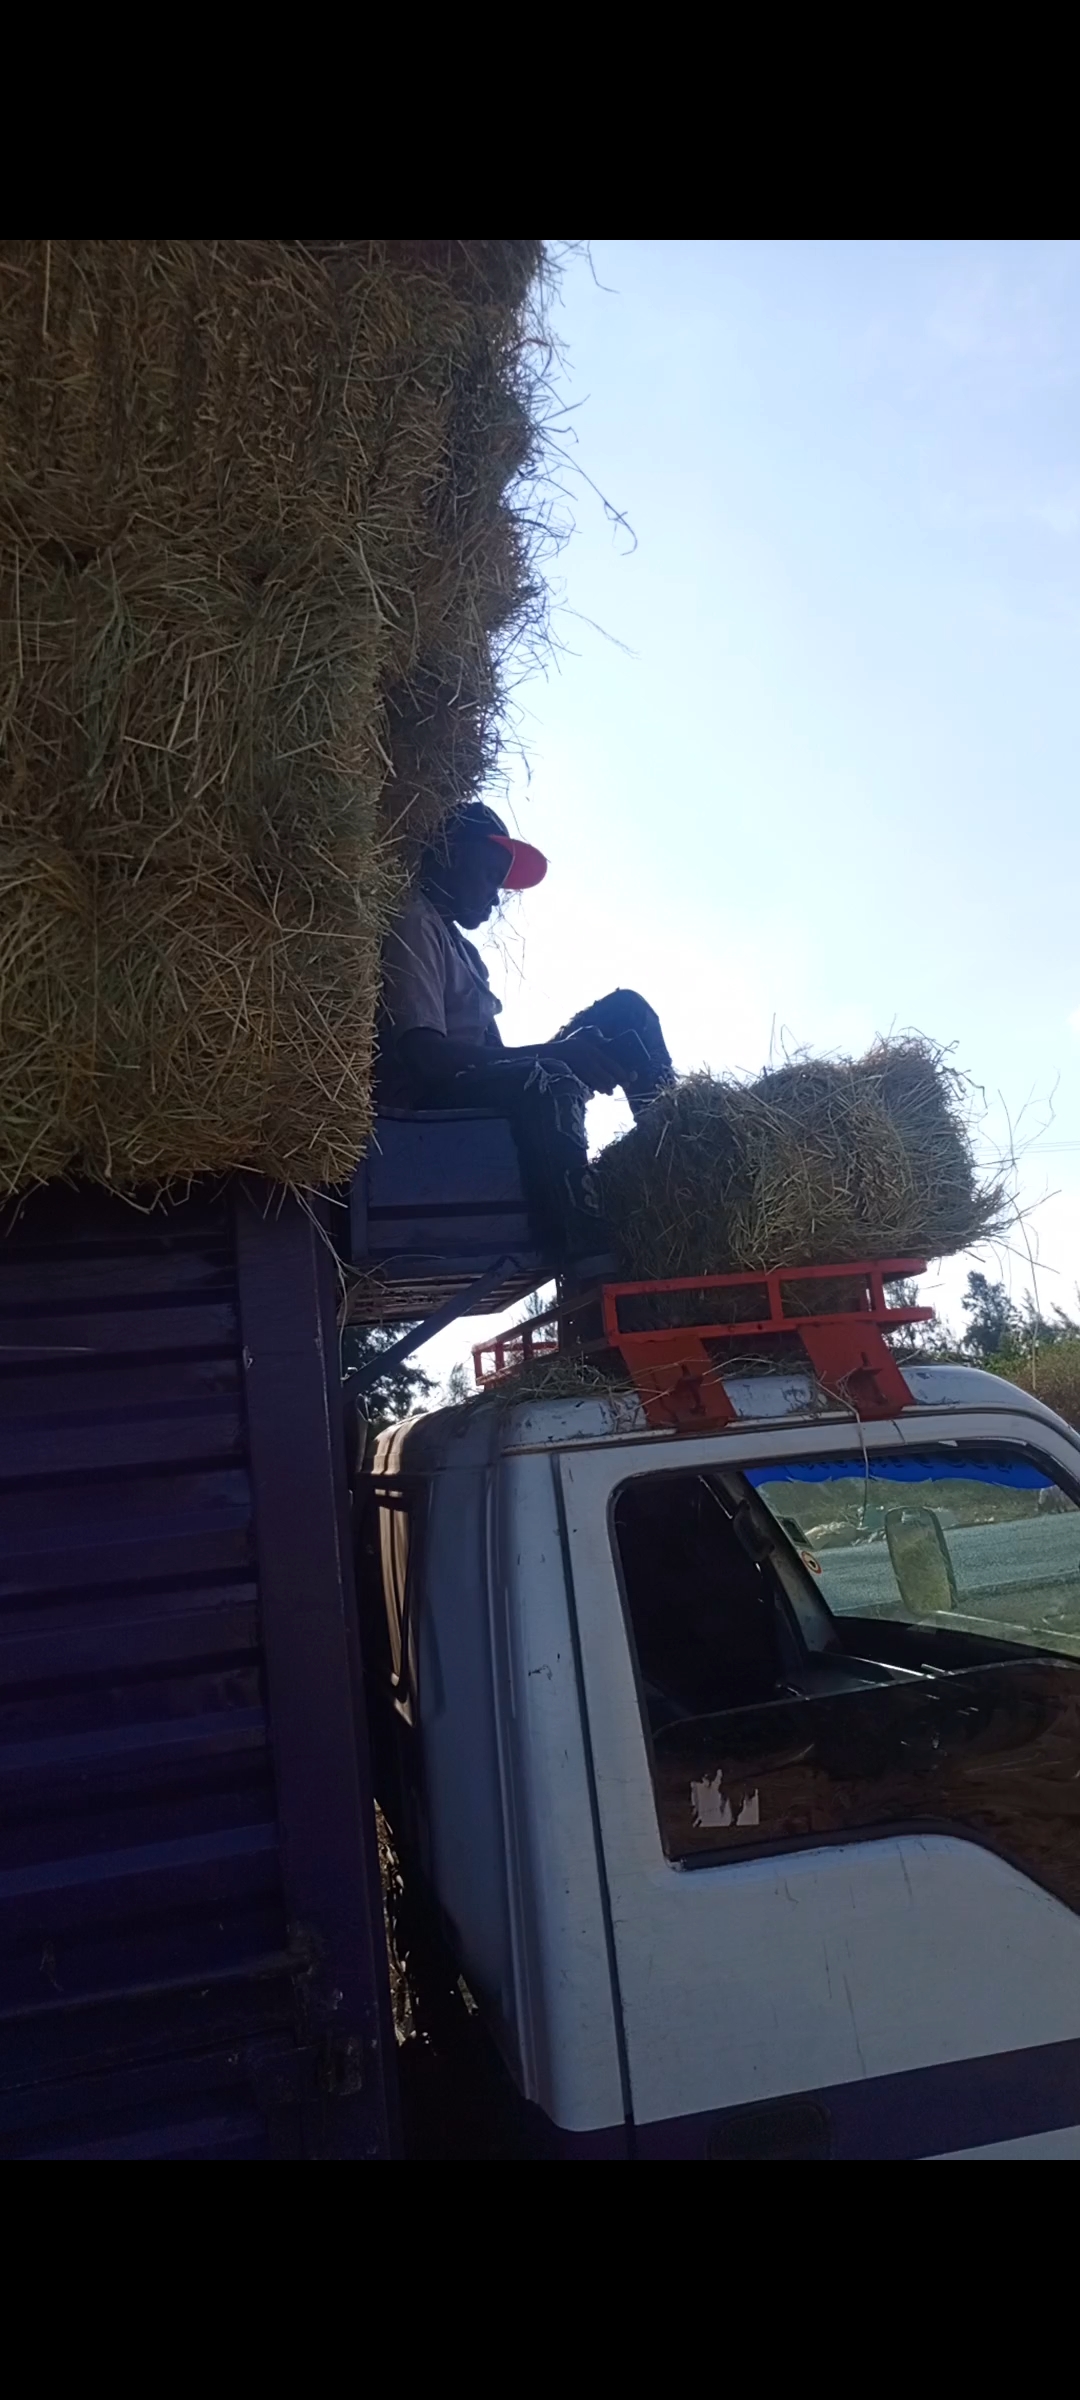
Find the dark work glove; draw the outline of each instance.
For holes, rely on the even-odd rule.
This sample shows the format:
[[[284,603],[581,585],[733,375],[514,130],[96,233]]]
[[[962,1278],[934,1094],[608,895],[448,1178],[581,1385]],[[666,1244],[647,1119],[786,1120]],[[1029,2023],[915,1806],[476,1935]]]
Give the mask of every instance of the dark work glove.
[[[657,1073],[645,1043],[635,1031],[629,1029],[614,1037],[604,1037],[606,1047],[611,1050],[618,1062],[618,1079],[627,1093],[642,1088],[652,1088],[657,1082]]]
[[[622,1070],[617,1045],[593,1031],[582,1029],[546,1046],[546,1053],[562,1060],[589,1090],[611,1094],[622,1081]]]

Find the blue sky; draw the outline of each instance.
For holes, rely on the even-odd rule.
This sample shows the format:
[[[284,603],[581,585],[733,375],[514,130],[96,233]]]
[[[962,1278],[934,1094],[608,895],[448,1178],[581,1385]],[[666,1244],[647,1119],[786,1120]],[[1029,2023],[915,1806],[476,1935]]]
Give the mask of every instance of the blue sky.
[[[1080,1268],[1080,1014],[1077,670],[1080,630],[1080,245],[1073,243],[714,243],[604,242],[567,262],[554,315],[567,417],[565,488],[577,531],[554,570],[556,657],[516,692],[521,758],[509,761],[508,811],[552,861],[546,884],[506,906],[489,960],[510,1041],[541,1037],[584,1001],[619,981],[644,989],[662,1014],[678,1066],[759,1069],[777,1043],[858,1052],[880,1031],[914,1027],[947,1044],[986,1095],[985,1149],[1008,1145],[1008,1115],[1020,1123],[1020,1181],[1043,1299],[1073,1305]],[[471,1322],[432,1348],[438,1373],[485,1328]],[[965,1268],[949,1267],[932,1295],[955,1314]],[[624,1121],[616,1103],[593,1105],[598,1140]],[[635,538],[611,522],[589,484],[625,515]],[[997,1266],[1023,1288],[1027,1264],[1003,1254]]]

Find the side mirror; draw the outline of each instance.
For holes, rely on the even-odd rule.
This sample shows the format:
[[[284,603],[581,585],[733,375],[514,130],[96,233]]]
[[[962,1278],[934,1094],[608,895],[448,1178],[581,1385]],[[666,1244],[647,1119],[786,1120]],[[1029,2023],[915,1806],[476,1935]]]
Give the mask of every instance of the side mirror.
[[[905,1608],[914,1617],[927,1618],[950,1612],[957,1605],[958,1595],[952,1562],[944,1534],[934,1512],[929,1508],[890,1509],[885,1513],[885,1532],[890,1559]]]

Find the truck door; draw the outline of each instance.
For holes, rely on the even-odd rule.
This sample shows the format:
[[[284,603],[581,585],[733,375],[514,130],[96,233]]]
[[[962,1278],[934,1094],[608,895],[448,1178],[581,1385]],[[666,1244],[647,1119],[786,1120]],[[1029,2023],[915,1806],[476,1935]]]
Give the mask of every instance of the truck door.
[[[1029,1417],[997,1412],[846,1429],[818,1427],[563,1454],[558,1462],[567,1566],[579,1635],[628,2094],[638,2156],[1080,2156],[1080,1444]]]

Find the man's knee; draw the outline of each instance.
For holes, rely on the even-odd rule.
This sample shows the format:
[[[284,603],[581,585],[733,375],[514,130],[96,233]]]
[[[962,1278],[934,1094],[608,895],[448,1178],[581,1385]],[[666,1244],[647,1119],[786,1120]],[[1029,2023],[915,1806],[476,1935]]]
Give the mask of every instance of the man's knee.
[[[649,1002],[638,992],[619,988],[611,997],[613,1019],[618,1019],[626,1030],[640,1033],[651,1041],[661,1036],[661,1023],[658,1015]]]
[[[586,1101],[591,1095],[590,1090],[559,1055],[540,1051],[526,1079],[524,1090],[548,1092]]]
[[[616,1038],[620,1032],[634,1032],[651,1042],[662,1036],[659,1017],[648,1001],[639,992],[619,987],[582,1010],[573,1022],[591,1024],[611,1038]]]

